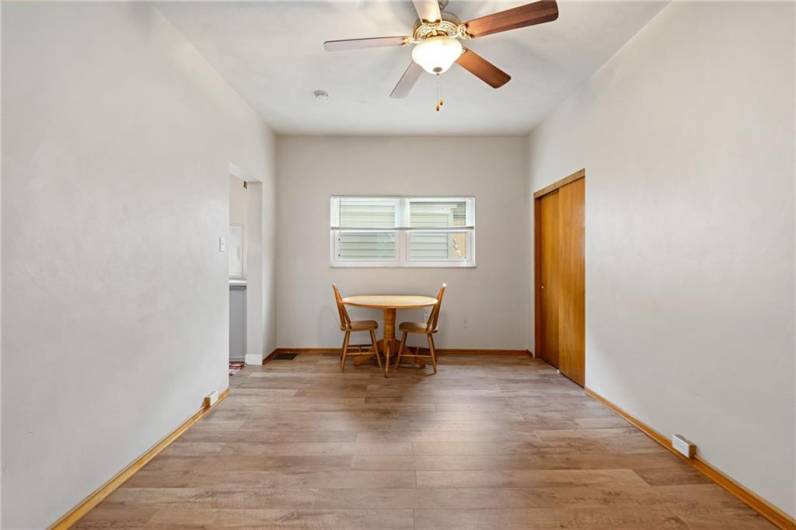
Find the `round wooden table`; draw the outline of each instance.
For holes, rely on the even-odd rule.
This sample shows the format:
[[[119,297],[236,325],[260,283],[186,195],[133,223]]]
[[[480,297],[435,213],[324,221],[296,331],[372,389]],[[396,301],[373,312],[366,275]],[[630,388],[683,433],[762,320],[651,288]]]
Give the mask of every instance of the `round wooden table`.
[[[413,295],[363,295],[343,298],[343,303],[352,306],[379,309],[383,310],[383,323],[384,327],[383,339],[379,341],[379,348],[383,352],[385,360],[384,368],[385,376],[388,372],[390,355],[393,350],[397,352],[399,342],[396,340],[395,329],[396,313],[398,309],[412,309],[428,307],[436,305],[437,299],[433,297]],[[369,357],[356,357],[354,361],[356,365],[367,361]],[[360,358],[364,361],[357,362]]]

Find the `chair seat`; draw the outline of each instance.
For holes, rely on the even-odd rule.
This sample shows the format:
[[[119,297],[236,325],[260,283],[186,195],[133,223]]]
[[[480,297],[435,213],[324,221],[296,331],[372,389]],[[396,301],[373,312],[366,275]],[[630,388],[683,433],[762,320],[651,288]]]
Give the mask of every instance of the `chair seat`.
[[[414,333],[427,333],[427,324],[424,322],[404,322],[399,325],[399,330],[403,332]],[[436,330],[432,331],[435,332]]]
[[[353,331],[374,330],[378,328],[378,323],[374,320],[365,320],[361,321],[350,321],[350,329]]]

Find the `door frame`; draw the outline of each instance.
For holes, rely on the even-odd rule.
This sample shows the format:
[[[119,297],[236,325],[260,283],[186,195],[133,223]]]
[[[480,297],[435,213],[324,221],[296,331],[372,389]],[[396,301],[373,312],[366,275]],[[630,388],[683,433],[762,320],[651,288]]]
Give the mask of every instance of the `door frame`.
[[[540,255],[541,251],[540,240],[540,213],[539,202],[543,196],[553,192],[566,185],[582,178],[585,179],[586,175],[585,168],[583,168],[555,182],[540,189],[533,193],[534,205],[533,225],[534,243],[534,351],[534,357],[541,358],[540,353],[540,347],[542,339],[541,332],[541,266]]]

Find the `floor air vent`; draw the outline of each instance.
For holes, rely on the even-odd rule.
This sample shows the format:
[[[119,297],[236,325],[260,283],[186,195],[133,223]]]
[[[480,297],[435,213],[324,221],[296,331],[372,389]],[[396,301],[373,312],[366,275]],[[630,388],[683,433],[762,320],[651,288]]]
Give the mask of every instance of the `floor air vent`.
[[[297,355],[297,353],[279,353],[275,355],[274,354],[273,360],[294,360]]]

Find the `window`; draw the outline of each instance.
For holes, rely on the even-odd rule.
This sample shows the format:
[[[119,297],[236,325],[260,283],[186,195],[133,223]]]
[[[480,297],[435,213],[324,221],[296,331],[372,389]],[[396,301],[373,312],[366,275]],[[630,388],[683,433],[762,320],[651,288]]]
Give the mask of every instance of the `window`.
[[[330,243],[331,265],[338,267],[475,267],[475,199],[471,197],[331,197]]]

